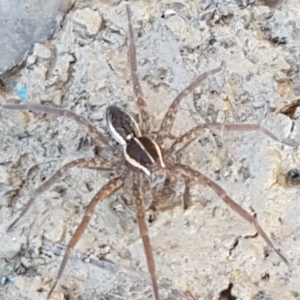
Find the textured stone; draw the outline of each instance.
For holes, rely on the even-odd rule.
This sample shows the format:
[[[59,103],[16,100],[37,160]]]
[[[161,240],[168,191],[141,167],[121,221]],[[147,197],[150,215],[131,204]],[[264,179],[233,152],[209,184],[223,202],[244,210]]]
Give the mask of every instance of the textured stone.
[[[89,8],[84,8],[86,9],[78,10],[76,11],[73,18],[74,24],[74,28],[80,35],[85,36],[94,36],[99,30],[102,23],[102,21],[101,17],[98,12],[94,11]]]
[[[13,67],[25,59],[32,49],[34,43],[39,42],[43,42],[51,36],[63,18],[65,14],[72,4],[73,0],[50,0],[31,0],[27,1],[13,0],[1,0],[0,7],[0,38],[1,42],[0,53],[0,74]]]
[[[230,210],[210,188],[200,184],[190,185],[190,206],[185,211],[180,206],[155,213],[148,224],[150,237],[156,262],[161,299],[181,300],[186,299],[220,299],[222,295],[231,294],[227,299],[297,299],[299,290],[300,193],[299,186],[287,187],[278,177],[300,166],[300,151],[276,142],[260,132],[221,132],[207,130],[177,157],[180,161],[200,171],[223,187],[231,197],[256,218],[290,262],[289,268],[265,244],[253,227]],[[177,94],[202,72],[218,66],[223,59],[226,65],[221,72],[210,78],[181,104],[172,132],[176,137],[199,123],[212,122],[261,124],[281,139],[292,138],[299,142],[300,132],[299,109],[295,108],[297,119],[278,113],[281,107],[299,101],[299,25],[299,0],[286,1],[280,9],[272,8],[257,1],[206,0],[202,1],[131,1],[138,57],[138,73],[150,114],[151,129],[157,130],[168,107]],[[42,194],[20,223],[12,232],[6,233],[7,226],[18,214],[35,188],[65,163],[80,157],[94,156],[94,145],[84,130],[69,118],[0,110],[0,145],[2,173],[21,179],[12,185],[6,181],[0,188],[0,240],[6,243],[3,254],[10,258],[0,260],[0,269],[4,275],[14,275],[17,281],[6,284],[0,291],[8,299],[44,299],[58,271],[66,245],[83,217],[85,208],[96,193],[111,177],[110,172],[74,168],[47,191]],[[20,68],[13,78],[21,87],[27,87],[27,102],[45,102],[67,108],[86,117],[100,130],[106,132],[105,109],[110,105],[117,105],[136,116],[137,112],[128,60],[128,45],[127,20],[124,1],[79,1],[66,17],[64,24],[56,33],[54,38],[34,48],[34,59],[27,60],[25,68]],[[127,189],[98,204],[90,224],[73,252],[53,297],[92,299],[125,299],[138,300],[153,299],[150,279],[131,201],[130,182]],[[8,85],[5,92],[1,90],[0,103],[16,97],[16,90]],[[25,262],[29,270],[20,274],[20,262]],[[158,202],[164,204],[169,198],[157,197]],[[17,257],[11,257],[18,252],[20,243],[23,249]],[[288,87],[279,86],[282,82],[289,82]],[[286,45],[279,39],[286,37]]]

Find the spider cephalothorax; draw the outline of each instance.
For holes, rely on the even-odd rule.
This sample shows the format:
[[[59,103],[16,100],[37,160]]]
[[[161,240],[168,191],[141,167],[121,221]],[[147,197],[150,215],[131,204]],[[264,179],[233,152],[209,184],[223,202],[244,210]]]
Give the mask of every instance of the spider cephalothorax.
[[[73,167],[118,171],[122,163],[122,172],[116,172],[117,176],[106,183],[95,195],[86,208],[84,217],[67,246],[66,251],[57,276],[48,294],[49,299],[63,273],[71,252],[79,240],[93,215],[96,205],[109,197],[123,187],[126,182],[130,181],[132,200],[135,205],[137,221],[142,239],[155,299],[160,299],[154,258],[145,218],[143,183],[146,177],[149,182],[150,192],[156,187],[167,179],[171,189],[177,194],[181,194],[186,191],[186,182],[197,184],[201,183],[210,186],[224,202],[244,219],[254,226],[260,235],[286,264],[287,260],[274,245],[270,239],[254,217],[246,211],[229,196],[223,188],[200,172],[176,161],[175,154],[181,151],[206,129],[211,129],[227,131],[255,131],[260,132],[279,142],[281,141],[269,131],[257,124],[230,124],[208,123],[198,125],[177,138],[169,148],[163,145],[165,138],[169,136],[176,114],[183,99],[209,77],[221,71],[223,65],[202,74],[183,90],[179,93],[170,106],[164,117],[159,130],[154,138],[150,138],[150,125],[147,107],[137,75],[137,62],[130,8],[126,5],[129,28],[129,52],[132,82],[141,121],[140,128],[131,116],[115,106],[108,106],[106,113],[106,119],[110,134],[119,144],[123,151],[123,157],[118,161],[105,160],[99,157],[77,159],[64,165],[49,178],[43,182],[32,195],[21,213],[9,227],[8,231],[13,228],[29,209],[40,194],[51,187],[55,182],[61,178]],[[28,110],[38,113],[45,113],[69,117],[84,127],[98,145],[110,149],[108,138],[86,119],[68,110],[36,104],[4,104],[1,108],[16,110]],[[173,159],[165,159],[173,155]]]

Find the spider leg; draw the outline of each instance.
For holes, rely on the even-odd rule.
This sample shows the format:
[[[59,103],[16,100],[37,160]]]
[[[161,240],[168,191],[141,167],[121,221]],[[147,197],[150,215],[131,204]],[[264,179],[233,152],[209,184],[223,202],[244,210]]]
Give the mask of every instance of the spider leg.
[[[109,182],[100,189],[91,201],[86,208],[84,217],[81,222],[73,236],[68,244],[65,254],[61,263],[59,271],[56,277],[55,281],[50,290],[46,298],[49,299],[62,275],[65,268],[71,252],[74,248],[84,232],[90,221],[94,213],[95,208],[98,203],[104,200],[121,188],[124,183],[124,178],[119,177],[109,181]]]
[[[258,233],[263,238],[270,248],[272,248],[283,261],[288,265],[288,260],[284,256],[275,246],[271,240],[253,216],[245,210],[229,196],[223,188],[203,174],[185,165],[180,164],[176,164],[174,167],[175,170],[181,170],[185,176],[190,178],[191,180],[200,182],[207,185],[212,188],[215,192],[227,205],[244,219],[254,226]]]
[[[284,141],[280,139],[273,134],[268,130],[258,124],[234,124],[212,123],[204,123],[206,124],[201,124],[193,128],[178,138],[176,140],[172,145],[169,150],[172,154],[182,150],[186,147],[192,142],[206,129],[213,129],[223,131],[240,131],[244,132],[259,131],[276,141],[289,146],[293,147],[296,145],[292,142]]]
[[[20,110],[22,111],[27,110],[32,111],[38,113],[43,113],[56,115],[61,116],[65,116],[75,121],[84,127],[89,135],[94,139],[98,146],[103,148],[103,144],[110,148],[111,148],[105,135],[99,132],[95,126],[86,119],[69,110],[65,109],[57,108],[52,106],[48,106],[40,104],[4,104],[0,106],[5,109],[12,110]]]
[[[221,71],[224,64],[224,62],[223,61],[219,68],[216,68],[203,73],[179,93],[173,101],[165,115],[161,124],[158,134],[157,140],[159,144],[162,144],[163,140],[170,134],[170,131],[174,122],[176,114],[179,108],[180,103],[184,98],[186,96],[191,93],[210,76],[215,74]]]
[[[20,220],[23,217],[33,204],[37,197],[48,189],[58,180],[65,175],[68,170],[74,167],[87,168],[91,169],[106,170],[111,170],[115,165],[115,163],[108,162],[103,160],[99,158],[81,158],[83,159],[78,159],[70,162],[64,165],[58,170],[50,177],[46,180],[35,190],[33,194],[28,201],[18,217],[14,220],[12,224],[8,227],[7,232],[11,230]]]
[[[133,89],[136,97],[138,106],[140,113],[142,124],[141,129],[142,133],[144,133],[149,132],[150,128],[149,121],[149,116],[146,102],[145,101],[142,89],[138,78],[137,69],[137,54],[135,42],[134,37],[134,32],[131,20],[132,18],[132,13],[129,5],[126,5],[126,8],[128,20],[129,42],[129,58],[131,70],[131,77],[133,85]]]
[[[143,244],[146,257],[147,261],[148,268],[151,278],[154,295],[155,300],[159,300],[160,299],[159,295],[159,291],[156,274],[155,260],[154,259],[153,252],[148,232],[148,228],[145,219],[145,212],[144,203],[141,195],[140,184],[140,177],[135,172],[133,175],[133,199],[135,206],[138,225]]]

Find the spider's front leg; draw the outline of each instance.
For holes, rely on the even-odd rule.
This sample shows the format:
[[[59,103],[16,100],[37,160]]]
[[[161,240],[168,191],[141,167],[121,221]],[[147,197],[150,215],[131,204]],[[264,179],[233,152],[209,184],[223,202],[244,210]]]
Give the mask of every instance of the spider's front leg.
[[[155,300],[160,300],[159,293],[158,284],[157,282],[155,262],[152,248],[149,236],[148,229],[145,216],[145,212],[144,203],[141,195],[140,184],[141,183],[139,174],[134,172],[133,177],[133,201],[136,209],[136,213],[140,234],[143,244],[147,262],[149,272],[151,278],[154,295]]]
[[[193,181],[200,182],[203,184],[207,185],[212,188],[219,197],[233,210],[252,225],[253,225],[261,237],[263,238],[270,248],[272,248],[281,259],[288,265],[288,261],[285,257],[275,246],[271,240],[253,216],[245,210],[229,196],[223,188],[213,181],[201,173],[185,165],[180,164],[176,164],[173,168],[175,172],[176,171],[182,172],[184,176],[188,177]]]
[[[67,246],[67,248],[64,256],[58,273],[54,283],[51,288],[46,298],[49,299],[62,275],[65,268],[68,260],[72,251],[80,239],[85,230],[89,223],[94,213],[95,208],[98,203],[106,199],[113,194],[122,187],[124,183],[124,179],[121,177],[119,177],[111,180],[105,185],[97,193],[91,201],[86,208],[84,217],[75,232]]]
[[[283,141],[273,134],[268,130],[258,124],[234,124],[212,123],[204,123],[206,124],[201,124],[195,127],[188,131],[184,134],[177,138],[168,151],[172,154],[182,150],[186,147],[198,137],[204,130],[209,129],[217,130],[227,132],[250,132],[255,131],[260,132],[266,135],[272,139],[280,143],[284,144],[288,146],[294,147],[296,146],[294,142]]]
[[[105,161],[99,158],[81,158],[83,159],[78,159],[70,162],[64,165],[58,170],[50,177],[41,184],[34,192],[19,215],[8,228],[7,231],[9,231],[15,226],[31,207],[38,196],[48,189],[57,181],[66,174],[67,171],[75,167],[92,169],[103,170],[111,170],[117,164]]]

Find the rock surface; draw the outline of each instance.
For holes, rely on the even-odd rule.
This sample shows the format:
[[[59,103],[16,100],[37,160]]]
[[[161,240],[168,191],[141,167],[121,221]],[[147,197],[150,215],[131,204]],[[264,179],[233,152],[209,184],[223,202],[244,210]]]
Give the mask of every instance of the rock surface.
[[[71,6],[73,1],[69,0],[59,1],[61,0],[53,0],[49,1],[43,0],[32,0],[28,1],[12,0],[2,0],[0,10],[0,38],[1,42],[0,53],[0,74],[12,68],[17,64],[23,61],[28,55],[32,49],[34,43],[46,41],[52,34],[62,20],[65,14]]]
[[[190,205],[185,211],[179,206],[156,214],[148,227],[156,261],[161,299],[244,299],[299,299],[300,205],[298,184],[290,186],[285,183],[285,175],[289,170],[299,168],[300,160],[299,150],[281,144],[260,133],[206,131],[181,154],[180,161],[202,172],[222,186],[230,196],[256,217],[262,226],[289,260],[290,265],[286,266],[256,233],[255,229],[229,209],[208,186],[194,185],[190,187]],[[223,71],[211,77],[182,103],[172,133],[177,136],[199,123],[209,122],[261,124],[281,139],[290,139],[300,142],[299,96],[300,92],[299,62],[300,52],[300,6],[298,0],[287,1],[275,6],[264,2],[246,5],[247,1],[204,1],[157,2],[141,1],[131,3],[138,56],[139,76],[151,116],[152,129],[157,130],[165,112],[177,93],[201,73],[225,63]],[[0,274],[4,285],[0,287],[0,299],[41,299],[45,297],[58,271],[65,247],[82,218],[86,206],[95,194],[110,178],[110,174],[93,170],[74,169],[41,196],[17,227],[7,234],[6,229],[18,214],[35,188],[65,163],[77,158],[93,156],[93,143],[84,130],[72,120],[25,112],[13,112],[0,109],[0,240],[6,244],[0,251]],[[136,115],[138,111],[135,105],[128,62],[127,19],[124,3],[119,1],[77,2],[53,37],[43,44],[36,44],[23,67],[2,79],[0,103],[8,102],[11,98],[34,103],[48,103],[67,108],[88,118],[101,130],[105,131],[105,110],[108,105],[115,104]],[[124,191],[99,204],[90,225],[77,246],[53,295],[53,299],[152,299],[152,290],[134,212],[125,202],[121,194],[130,200],[129,192]]]

